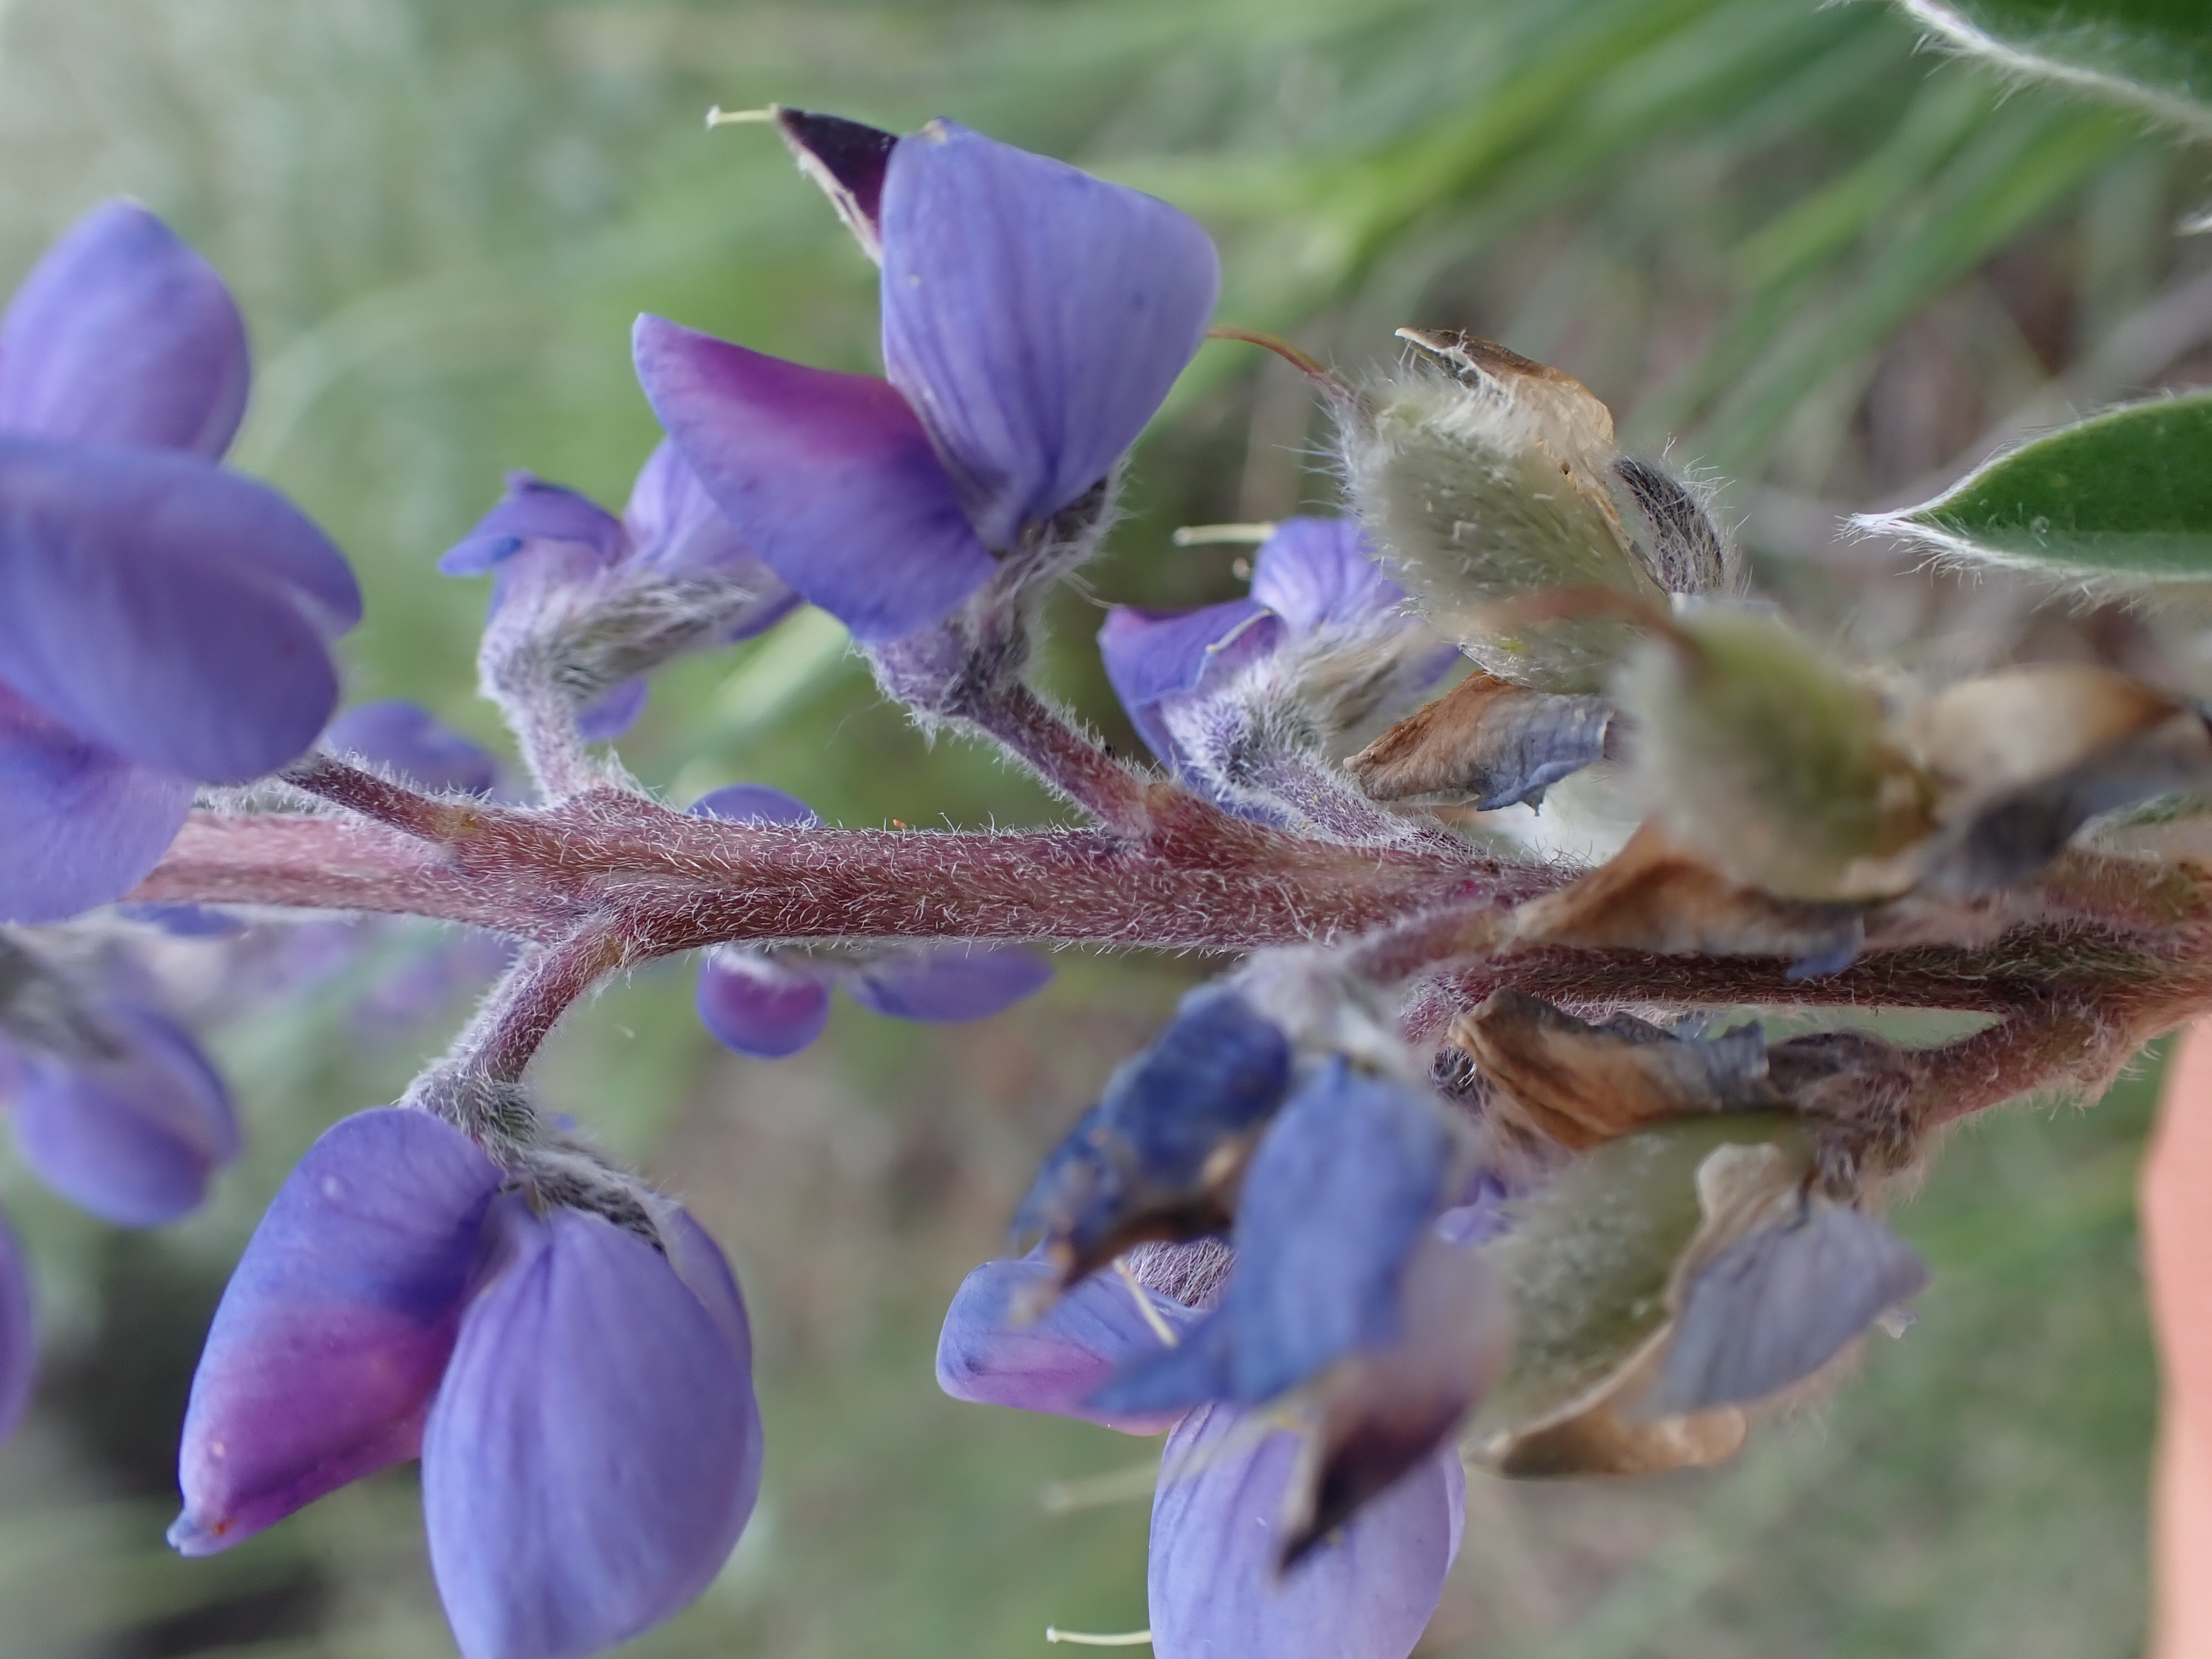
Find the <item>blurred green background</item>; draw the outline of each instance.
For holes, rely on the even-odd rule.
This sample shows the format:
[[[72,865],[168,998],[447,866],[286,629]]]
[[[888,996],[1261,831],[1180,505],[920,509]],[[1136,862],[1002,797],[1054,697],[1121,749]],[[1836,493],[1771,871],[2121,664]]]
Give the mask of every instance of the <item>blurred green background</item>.
[[[470,667],[483,592],[430,568],[520,465],[619,501],[656,434],[628,370],[628,325],[644,308],[812,363],[873,367],[872,271],[761,129],[702,130],[704,109],[781,100],[903,127],[939,112],[1169,196],[1203,217],[1224,249],[1224,320],[1280,330],[1349,368],[1390,361],[1399,323],[1467,327],[1576,372],[1615,407],[1631,444],[1711,475],[1771,585],[1885,649],[1962,656],[2004,650],[2039,623],[2012,589],[1939,584],[1835,538],[1836,514],[1924,492],[2014,425],[2146,387],[2212,380],[2212,251],[2173,232],[2212,192],[2212,170],[2110,110],[2025,91],[1928,53],[1887,9],[1800,0],[1044,0],[586,4],[515,0],[16,0],[0,8],[0,280],[97,198],[127,191],[165,215],[230,276],[255,331],[260,378],[237,462],[292,491],[349,550],[369,591],[369,621],[348,644],[354,696],[409,695],[495,743]],[[936,1321],[964,1269],[989,1253],[1034,1160],[1207,963],[1066,958],[1044,996],[986,1025],[940,1033],[841,1011],[814,1052],[775,1066],[720,1054],[691,1021],[686,968],[642,974],[576,1017],[540,1064],[549,1095],[689,1200],[733,1254],[756,1316],[770,1457],[763,1507],[727,1571],[697,1607],[636,1645],[654,1656],[1040,1655],[1046,1625],[1121,1631],[1144,1623],[1142,1501],[1048,1513],[1052,1482],[1136,1467],[1150,1449],[1097,1430],[954,1405],[930,1380]],[[2149,1064],[2095,1113],[2022,1109],[1961,1135],[1900,1221],[1937,1269],[1917,1326],[1827,1404],[1771,1425],[1727,1471],[1635,1484],[1472,1487],[1467,1548],[1423,1653],[1513,1659],[1925,1653],[2055,1656],[2130,1653],[2142,1640],[2144,1473],[2155,1397],[2133,1230],[2133,1171],[2150,1109]],[[50,1356],[35,1414],[0,1456],[0,1658],[444,1655],[410,1470],[351,1488],[226,1556],[185,1564],[161,1546],[185,1385],[214,1297],[262,1203],[321,1126],[392,1096],[459,1013],[365,1030],[357,996],[437,939],[399,927],[333,977],[216,1030],[253,1138],[206,1212],[159,1236],[104,1231],[0,1169],[0,1192],[36,1256]],[[739,778],[785,786],[844,823],[1042,822],[1049,804],[979,749],[924,744],[878,700],[834,628],[815,617],[663,676],[625,758],[679,801]],[[1176,524],[1271,516],[1334,501],[1314,403],[1297,375],[1247,347],[1208,345],[1140,454],[1127,523],[1055,621],[1047,678],[1125,744],[1089,645],[1104,602],[1190,605],[1234,594],[1233,548],[1173,549]]]

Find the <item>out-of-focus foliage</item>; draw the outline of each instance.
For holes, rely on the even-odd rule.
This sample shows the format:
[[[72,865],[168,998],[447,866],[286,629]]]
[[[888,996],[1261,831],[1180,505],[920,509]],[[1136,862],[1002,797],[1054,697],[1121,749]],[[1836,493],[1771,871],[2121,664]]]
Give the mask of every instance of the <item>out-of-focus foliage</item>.
[[[253,326],[262,372],[239,460],[297,495],[356,558],[370,617],[350,643],[353,696],[412,695],[487,740],[496,727],[469,689],[481,590],[429,568],[522,465],[618,501],[654,434],[628,368],[628,323],[641,309],[830,368],[873,366],[873,272],[766,133],[701,128],[704,109],[777,100],[903,126],[938,112],[1166,194],[1202,216],[1224,246],[1224,320],[1281,330],[1350,369],[1390,356],[1400,323],[1468,328],[1573,371],[1620,411],[1629,442],[1721,470],[1770,580],[1857,599],[1863,630],[1920,644],[1947,621],[1919,583],[1869,581],[1832,546],[1839,511],[1925,499],[2007,427],[2212,371],[2212,278],[2173,223],[2204,198],[2206,166],[2114,107],[2075,101],[1918,51],[1916,27],[1887,8],[1796,0],[1047,0],[584,4],[542,0],[13,0],[0,40],[0,279],[94,199],[127,191],[165,214],[232,278]],[[759,1323],[769,1471],[754,1530],[702,1606],[638,1645],[652,1654],[1012,1656],[1038,1651],[1044,1625],[1125,1630],[1143,1622],[1141,1504],[1040,1515],[1045,1483],[1133,1465],[1147,1449],[1097,1430],[963,1407],[936,1395],[927,1362],[938,1317],[964,1268],[989,1251],[1036,1157],[1164,1016],[1196,964],[1073,961],[1038,1004],[951,1036],[840,1012],[814,1054],[776,1065],[717,1056],[690,1017],[688,969],[647,974],[579,1017],[540,1064],[555,1100],[673,1186],[732,1248]],[[1744,1462],[1715,1477],[1551,1490],[1474,1482],[1467,1553],[1428,1651],[1537,1655],[2120,1652],[2140,1630],[2140,1519],[2151,1398],[2128,1196],[2146,1096],[2135,1085],[2095,1118],[2012,1117],[1968,1137],[1899,1221],[1938,1273],[1918,1328],[1814,1420],[1769,1427]],[[392,1097],[443,1027],[360,1033],[351,999],[426,940],[391,929],[364,961],[219,1040],[247,1106],[252,1148],[207,1213],[157,1237],[100,1232],[9,1174],[1,1184],[38,1260],[53,1358],[33,1423],[0,1456],[0,1656],[446,1653],[406,1474],[352,1489],[217,1561],[178,1562],[160,1543],[185,1380],[222,1278],[275,1183],[324,1123]],[[625,757],[680,800],[738,778],[775,783],[846,823],[1041,820],[1042,795],[963,744],[925,750],[816,616],[666,673]],[[1276,515],[1332,497],[1310,391],[1272,358],[1213,344],[1141,455],[1128,519],[1091,579],[1102,599],[1181,605],[1233,594],[1232,550],[1170,548],[1177,523]],[[1123,741],[1088,641],[1100,611],[1063,602],[1052,677]]]
[[[2014,75],[2050,78],[2074,88],[2133,103],[2186,130],[2212,133],[2212,15],[2193,0],[1900,0],[1910,14],[1957,46],[1978,53]]]

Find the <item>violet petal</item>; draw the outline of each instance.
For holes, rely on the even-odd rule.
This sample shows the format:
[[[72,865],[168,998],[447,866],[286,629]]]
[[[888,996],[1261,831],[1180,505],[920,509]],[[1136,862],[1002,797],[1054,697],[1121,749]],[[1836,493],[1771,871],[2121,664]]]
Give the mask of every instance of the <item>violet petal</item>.
[[[193,797],[193,784],[183,777],[134,764],[70,732],[0,684],[0,921],[56,921],[122,896],[154,867],[184,823]]]
[[[626,548],[622,522],[583,494],[519,471],[507,474],[501,500],[438,560],[441,573],[458,576],[483,574],[495,569],[532,542],[558,542],[586,550],[599,566],[611,565],[622,556]]]
[[[1110,610],[1097,638],[1108,680],[1154,756],[1171,766],[1180,761],[1176,746],[1160,711],[1164,705],[1221,683],[1279,647],[1285,634],[1284,623],[1256,601],[1243,599],[1185,612],[1154,612],[1120,605]]]
[[[491,755],[419,705],[401,698],[359,704],[341,713],[323,735],[325,744],[337,753],[355,755],[389,769],[417,787],[471,794],[487,794],[496,782],[496,765]]]
[[[719,637],[732,643],[764,631],[803,603],[799,593],[749,548],[671,441],[663,439],[638,475],[623,519],[635,562],[673,579],[711,579],[746,587],[754,596]]]
[[[0,317],[0,432],[91,442],[150,446],[219,458],[227,448],[245,409],[250,378],[249,350],[242,318],[221,276],[156,216],[133,203],[115,200],[95,209],[77,222],[35,264]]]
[[[241,1142],[228,1090],[190,1034],[157,1013],[129,1005],[108,1005],[97,1011],[101,1028],[122,1049],[114,1058],[70,1060],[33,1058],[14,1105],[14,1131],[20,1154],[44,1184],[85,1211],[117,1225],[146,1228],[176,1219],[199,1206],[212,1173],[235,1160]]]
[[[1147,1588],[1153,1651],[1163,1659],[1407,1659],[1436,1608],[1464,1525],[1465,1480],[1455,1450],[1448,1448],[1420,1466],[1286,1573],[1277,1572],[1284,1500],[1298,1449],[1293,1436],[1264,1431],[1248,1413],[1218,1404],[1194,1410],[1168,1438],[1152,1516]]]
[[[486,1210],[502,1180],[497,1168],[462,1133],[421,1111],[384,1108],[346,1118],[324,1134],[286,1181],[249,1242],[217,1310],[193,1382],[183,1432],[179,1475],[185,1506],[169,1538],[187,1556],[223,1550],[350,1480],[416,1455],[425,1417],[454,1343]]]
[[[577,713],[574,722],[578,734],[587,742],[610,742],[628,732],[644,710],[649,699],[650,684],[647,677],[641,675],[617,683]]]
[[[0,440],[0,678],[60,725],[126,758],[204,781],[240,782],[266,775],[305,751],[328,720],[338,688],[325,641],[359,614],[359,596],[341,555],[303,514],[270,489],[202,461],[153,450]]]
[[[1042,989],[1053,975],[1052,965],[1038,952],[1017,945],[948,945],[894,953],[871,963],[844,981],[855,1002],[879,1015],[924,1023],[958,1023],[989,1018]]]
[[[687,810],[693,814],[734,823],[813,828],[819,826],[820,819],[806,804],[786,792],[764,785],[742,782],[716,789],[700,798]]]
[[[1170,1331],[1183,1332],[1203,1318],[1197,1311],[1150,1291],[1137,1291],[1111,1272],[1092,1275],[1023,1323],[1030,1298],[1049,1299],[1060,1276],[1052,1263],[1036,1258],[988,1261],[968,1274],[949,1306],[937,1349],[936,1374],[940,1389],[955,1399],[1078,1419],[1133,1434],[1158,1433],[1181,1419],[1182,1407],[1159,1412],[1099,1409],[1087,1402],[1122,1363],[1160,1352],[1164,1345],[1134,1300],[1140,1293]]]
[[[499,1200],[488,1223],[499,1237],[500,1261],[471,1303],[423,1437],[423,1497],[432,1567],[465,1659],[566,1659],[608,1648],[665,1619],[696,1598],[722,1566],[749,1516],[758,1474],[759,1423],[748,1370],[700,1299],[651,1244],[600,1218],[563,1209],[538,1218],[518,1197]]]
[[[702,1024],[717,1042],[736,1052],[759,1058],[782,1058],[805,1049],[820,1036],[830,1017],[830,991],[828,981],[814,974],[782,965],[761,953],[739,947],[720,947],[704,954],[696,990],[696,1007]]]
[[[1273,1123],[1246,1171],[1240,1193],[1234,1239],[1237,1257],[1222,1304],[1235,1329],[1235,1378],[1238,1398],[1254,1404],[1278,1396],[1350,1352],[1383,1346],[1399,1334],[1399,1287],[1407,1258],[1436,1216],[1450,1145],[1445,1127],[1427,1099],[1393,1082],[1357,1071],[1340,1056],[1293,1095]]]
[[[750,546],[804,598],[837,616],[860,641],[875,644],[939,621],[991,574],[995,563],[975,535],[919,420],[894,387],[871,377],[833,373],[786,362],[648,316],[640,318],[635,337],[635,367],[649,402],[686,461]]]
[[[1046,520],[1103,481],[1141,432],[1202,340],[1218,288],[1218,261],[1206,233],[1182,212],[1154,198],[939,119],[899,141],[890,157],[881,202],[883,343],[887,373],[928,428],[985,544],[998,550],[1015,547],[1025,526]]]
[[[20,1242],[3,1218],[0,1218],[0,1442],[9,1437],[28,1407],[34,1389],[39,1358],[33,1293],[28,1268]]]
[[[1356,626],[1390,615],[1406,602],[1405,591],[1385,575],[1371,555],[1355,520],[1295,516],[1279,523],[1255,556],[1250,597],[1281,617],[1294,636],[1309,634],[1323,626]]]

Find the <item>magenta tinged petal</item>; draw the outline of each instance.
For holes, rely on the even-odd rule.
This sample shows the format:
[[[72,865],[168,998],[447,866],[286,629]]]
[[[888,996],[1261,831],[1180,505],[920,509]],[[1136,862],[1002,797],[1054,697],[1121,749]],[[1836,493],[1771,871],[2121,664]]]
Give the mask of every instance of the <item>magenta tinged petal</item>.
[[[106,203],[78,221],[33,267],[0,318],[0,432],[92,442],[151,446],[220,458],[234,434],[246,404],[250,376],[247,339],[237,307],[219,275],[155,216],[133,203]]]
[[[659,1250],[599,1217],[560,1209],[540,1219],[512,1197],[494,1209],[501,1255],[495,1273],[471,1301],[423,1438],[423,1496],[432,1568],[465,1659],[569,1659],[611,1647],[668,1617],[696,1598],[721,1567],[750,1514],[758,1470],[759,1426],[749,1372],[707,1309]]]
[[[883,341],[887,373],[927,426],[987,545],[1010,550],[1026,525],[1048,519],[1103,480],[1154,414],[1202,339],[1218,287],[1218,263],[1210,239],[1193,220],[1165,203],[941,120],[898,141],[881,196]]]
[[[183,1432],[179,1475],[185,1506],[169,1538],[186,1555],[224,1549],[352,1480],[416,1455],[426,1416],[454,1342],[487,1209],[502,1177],[466,1136],[420,1111],[388,1109],[357,1114],[328,1130],[286,1181],[249,1243],[219,1306],[193,1382]]]
[[[1287,1573],[1278,1573],[1284,1496],[1298,1451],[1296,1439],[1231,1407],[1200,1407],[1169,1437],[1152,1513],[1147,1586],[1153,1651],[1165,1659],[1407,1659],[1436,1608],[1464,1525],[1465,1479],[1455,1448],[1428,1459]]]
[[[955,1399],[1080,1419],[1132,1434],[1154,1434],[1180,1420],[1182,1409],[1155,1413],[1102,1411],[1085,1402],[1123,1363],[1158,1353],[1164,1345],[1135,1299],[1140,1294],[1164,1325],[1181,1335],[1204,1316],[1152,1291],[1135,1291],[1114,1271],[1094,1273],[1024,1323],[1030,1299],[1047,1300],[1060,1274],[1050,1262],[1034,1257],[988,1261],[968,1274],[949,1307],[937,1350],[936,1370],[940,1389]]]
[[[922,427],[898,392],[881,380],[793,365],[648,316],[639,319],[634,340],[637,372],[651,405],[679,451],[749,546],[805,599],[836,615],[864,643],[893,639],[939,621],[991,574],[994,563],[975,535]]]

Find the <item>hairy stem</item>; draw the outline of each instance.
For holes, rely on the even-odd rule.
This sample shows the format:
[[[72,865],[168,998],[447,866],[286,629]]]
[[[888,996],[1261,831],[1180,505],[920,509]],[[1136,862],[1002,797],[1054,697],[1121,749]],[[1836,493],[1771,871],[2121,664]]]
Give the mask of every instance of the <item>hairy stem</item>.
[[[1121,760],[1024,681],[1012,678],[962,710],[962,720],[995,741],[1022,763],[1049,788],[1095,817],[1103,826],[1129,836],[1141,836],[1150,826],[1153,785],[1144,771]]]

